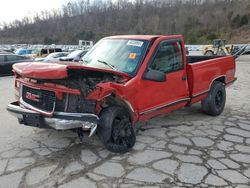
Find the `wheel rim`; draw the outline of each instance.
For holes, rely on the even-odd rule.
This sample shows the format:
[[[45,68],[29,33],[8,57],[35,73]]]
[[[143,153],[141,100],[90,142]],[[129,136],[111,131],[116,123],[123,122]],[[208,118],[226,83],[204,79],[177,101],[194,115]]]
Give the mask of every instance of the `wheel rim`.
[[[129,147],[131,145],[131,141],[133,134],[131,129],[131,123],[127,120],[124,119],[124,120],[115,119],[112,130],[111,141],[115,144],[126,147]]]
[[[223,97],[223,92],[222,91],[218,91],[215,97],[215,104],[218,108],[222,106],[223,104],[224,98],[223,100],[224,95]]]

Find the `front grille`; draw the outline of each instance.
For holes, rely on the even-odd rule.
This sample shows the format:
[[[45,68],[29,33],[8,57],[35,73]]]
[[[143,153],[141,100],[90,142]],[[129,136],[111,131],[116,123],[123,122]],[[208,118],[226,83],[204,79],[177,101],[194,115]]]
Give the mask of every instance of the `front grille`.
[[[47,112],[51,112],[53,111],[56,99],[55,93],[51,91],[34,89],[23,85],[22,92],[22,97],[23,101],[32,106],[40,110]]]

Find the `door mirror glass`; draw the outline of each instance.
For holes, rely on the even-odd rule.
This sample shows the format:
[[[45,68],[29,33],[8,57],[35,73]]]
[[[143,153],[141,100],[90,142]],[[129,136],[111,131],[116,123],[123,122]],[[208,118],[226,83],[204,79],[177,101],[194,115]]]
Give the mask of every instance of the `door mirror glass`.
[[[149,70],[144,74],[143,79],[145,80],[149,80],[153,81],[162,82],[166,81],[166,76],[164,72],[156,70],[151,70],[153,69]]]

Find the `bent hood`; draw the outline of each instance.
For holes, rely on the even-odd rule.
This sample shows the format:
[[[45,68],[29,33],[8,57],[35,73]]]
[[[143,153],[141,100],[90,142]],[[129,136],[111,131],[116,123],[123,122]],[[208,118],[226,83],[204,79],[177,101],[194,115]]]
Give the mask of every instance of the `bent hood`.
[[[26,62],[28,63],[22,63],[14,64],[13,66],[13,70],[15,73],[20,75],[24,77],[39,79],[63,79],[68,77],[68,70],[73,70],[71,69],[80,70],[85,70],[99,72],[104,72],[112,74],[121,76],[126,78],[130,78],[130,75],[129,75],[125,73],[113,70],[96,68],[77,64],[78,63],[66,63],[68,64],[62,63],[50,63],[34,62],[30,63]]]

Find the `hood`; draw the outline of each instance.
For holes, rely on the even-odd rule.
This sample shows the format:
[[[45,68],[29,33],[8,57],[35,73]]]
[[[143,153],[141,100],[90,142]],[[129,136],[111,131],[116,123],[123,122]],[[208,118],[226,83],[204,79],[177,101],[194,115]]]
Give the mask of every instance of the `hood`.
[[[46,59],[44,58],[35,58],[35,61],[44,61]]]
[[[63,57],[59,58],[61,61],[71,61],[75,58],[71,57]]]
[[[129,75],[125,73],[113,70],[107,69],[103,69],[85,66],[77,63],[68,63],[66,64],[62,62],[56,63],[33,62],[32,62],[30,63],[27,62],[23,63],[13,64],[13,70],[15,73],[20,75],[24,77],[39,79],[63,79],[68,77],[68,70],[82,70],[96,72],[103,72],[121,76],[125,78],[130,78],[130,75]]]

